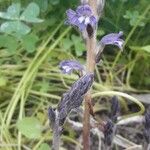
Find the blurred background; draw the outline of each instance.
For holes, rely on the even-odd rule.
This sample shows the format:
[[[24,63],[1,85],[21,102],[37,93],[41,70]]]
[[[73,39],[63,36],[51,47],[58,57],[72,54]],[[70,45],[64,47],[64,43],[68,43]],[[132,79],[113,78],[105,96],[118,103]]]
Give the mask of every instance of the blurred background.
[[[79,0],[4,0],[0,0],[0,127],[0,149],[4,150],[25,149],[35,149],[45,150],[49,149],[52,136],[51,130],[48,126],[47,108],[50,106],[55,107],[63,94],[77,78],[77,74],[67,75],[62,75],[59,69],[59,62],[66,59],[75,59],[84,64],[86,63],[86,49],[79,32],[75,29],[64,24],[66,16],[65,11],[70,8],[75,9],[79,4]],[[102,62],[96,66],[95,77],[95,83],[93,89],[93,93],[97,93],[103,91],[109,91],[111,90],[126,93],[140,99],[147,108],[150,102],[150,32],[150,9],[149,0],[106,0],[104,11],[99,23],[97,39],[98,41],[105,35],[109,33],[123,31],[125,43],[123,53],[116,46],[107,46],[102,56]],[[62,136],[64,144],[65,142],[69,145],[61,147],[66,150],[71,144],[71,149],[76,146],[82,147],[81,143],[77,140],[77,134],[72,130],[66,127],[65,134]],[[95,111],[100,114],[108,112],[110,107],[107,96],[95,99]],[[139,107],[125,99],[121,98],[122,115],[132,114],[139,111]],[[137,132],[132,133],[131,139],[134,143],[139,142],[139,137],[135,138]],[[101,101],[101,106],[97,102]]]

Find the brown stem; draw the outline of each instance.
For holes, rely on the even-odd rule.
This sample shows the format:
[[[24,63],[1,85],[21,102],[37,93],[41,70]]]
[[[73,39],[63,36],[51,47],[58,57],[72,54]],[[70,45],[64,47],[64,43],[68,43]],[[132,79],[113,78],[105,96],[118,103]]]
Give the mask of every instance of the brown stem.
[[[89,5],[91,6],[94,16],[98,17],[97,16],[97,0],[89,0]]]
[[[91,102],[91,91],[89,90],[85,96],[84,106],[85,108],[84,114],[83,127],[83,149],[86,150],[90,150],[90,143],[89,145],[90,137],[90,112],[92,107]],[[95,58],[96,42],[96,32],[95,30],[93,36],[89,38],[86,40],[87,56],[87,72],[94,73],[95,65]],[[89,4],[93,10],[94,15],[96,12],[96,0],[89,0]]]
[[[83,150],[90,150],[90,143],[89,145],[90,139],[90,112],[92,108],[91,101],[91,91],[89,90],[85,96],[84,106],[85,108],[84,114],[83,127]],[[93,36],[89,38],[86,40],[87,56],[87,72],[94,73],[95,65],[95,59],[96,55],[95,57],[96,45],[96,30],[94,30]],[[97,0],[89,0],[89,5],[91,6],[94,16],[98,17],[97,16]]]

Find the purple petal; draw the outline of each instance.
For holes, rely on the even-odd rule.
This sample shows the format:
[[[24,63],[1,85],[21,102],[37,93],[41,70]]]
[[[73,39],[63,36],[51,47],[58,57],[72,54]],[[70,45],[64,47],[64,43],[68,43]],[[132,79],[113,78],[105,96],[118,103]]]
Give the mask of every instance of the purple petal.
[[[86,28],[86,25],[84,23],[80,23],[78,26],[81,32],[82,31]]]
[[[115,45],[119,47],[121,50],[123,47],[124,39],[123,41],[120,37],[124,34],[123,33],[121,30],[119,33],[113,33],[106,35],[101,39],[100,43],[102,43],[104,45]]]
[[[70,9],[66,11],[67,17],[66,24],[68,24],[78,27],[80,31],[86,30],[87,25],[89,24],[93,27],[96,26],[97,21],[95,16],[93,14],[91,9],[89,5],[85,4],[87,5],[82,5],[77,7],[76,11],[74,11],[71,9]]]
[[[96,26],[95,25],[97,22],[96,18],[93,16],[91,16],[90,19],[90,23],[92,26]]]
[[[124,40],[120,39],[118,39],[118,40],[114,42],[114,45],[118,46],[120,50],[121,49],[122,51],[123,48]]]
[[[66,11],[67,17],[68,20],[65,22],[69,22],[68,23],[73,25],[74,23],[75,25],[78,20],[78,17],[76,13],[76,12],[71,9],[70,9]]]
[[[92,15],[92,11],[89,5],[82,5],[77,7],[76,11],[79,15],[83,15],[86,16],[84,15],[88,16]]]
[[[86,5],[77,6],[79,7],[75,10],[77,11],[72,11],[74,10],[70,9],[66,11],[67,17],[66,24],[70,24],[71,25],[76,26],[78,27],[80,31],[86,30],[87,25],[89,24],[93,27],[96,26],[97,21],[95,17],[95,15],[94,17],[91,9],[90,6],[86,4]]]
[[[66,12],[68,18],[73,18],[76,14],[76,12],[74,10],[70,9],[69,8]]]
[[[84,68],[78,61],[70,60],[66,60],[61,62],[60,61],[59,67],[60,65],[60,69],[61,69],[63,73],[67,74],[71,74],[73,70],[83,71],[84,69]]]

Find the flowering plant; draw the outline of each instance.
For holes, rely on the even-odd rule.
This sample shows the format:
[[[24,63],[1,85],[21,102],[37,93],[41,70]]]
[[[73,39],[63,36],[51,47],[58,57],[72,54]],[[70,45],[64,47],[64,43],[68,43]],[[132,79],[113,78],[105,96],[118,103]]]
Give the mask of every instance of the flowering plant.
[[[72,86],[70,90],[63,95],[61,101],[60,101],[56,110],[53,110],[53,108],[49,108],[49,119],[52,125],[53,131],[54,129],[53,147],[55,150],[59,150],[59,142],[58,138],[62,130],[62,127],[65,121],[68,114],[75,108],[79,107],[82,103],[82,102],[85,97],[85,105],[83,125],[83,142],[84,150],[89,150],[89,142],[90,114],[93,115],[93,107],[91,103],[91,93],[89,89],[92,86],[94,74],[94,70],[96,63],[98,63],[101,57],[100,57],[106,45],[117,45],[122,51],[124,42],[121,38],[124,32],[120,31],[119,33],[111,33],[105,36],[99,41],[97,41],[96,36],[98,26],[98,22],[101,16],[103,10],[104,4],[104,0],[94,0],[96,1],[88,0],[81,0],[81,4],[76,10],[68,9],[66,12],[67,18],[64,24],[70,25],[73,27],[77,28],[82,35],[87,49],[87,61],[86,70],[78,61],[72,60],[65,60],[60,62],[59,66],[62,72],[66,74],[71,74],[74,70],[80,73],[79,78]],[[107,136],[107,128],[111,129],[111,135],[113,135],[113,127],[114,125],[112,121],[117,119],[116,117],[117,113],[114,109],[114,114],[112,119],[106,123],[105,127],[106,139],[111,136]],[[111,143],[111,140],[108,141]],[[117,103],[115,106],[117,107]]]
[[[68,23],[70,25],[78,27],[80,31],[86,30],[87,26],[87,25],[91,25],[94,29],[95,26],[96,28],[97,20],[92,11],[91,7],[87,4],[86,5],[82,5],[77,7],[76,11],[74,11],[71,9],[70,9],[66,11],[67,17],[66,23]]]

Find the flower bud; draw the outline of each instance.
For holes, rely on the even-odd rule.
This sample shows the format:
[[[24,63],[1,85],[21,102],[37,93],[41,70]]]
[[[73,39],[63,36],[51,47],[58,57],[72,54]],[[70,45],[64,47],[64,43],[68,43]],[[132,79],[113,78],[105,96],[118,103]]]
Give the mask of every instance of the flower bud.
[[[91,72],[90,74],[87,74],[78,79],[72,86],[70,90],[64,94],[63,95],[61,100],[59,104],[58,103],[58,107],[57,109],[59,113],[59,117],[60,121],[59,120],[60,125],[63,125],[65,120],[67,116],[70,112],[71,110],[79,107],[82,103],[84,94],[88,91],[91,86],[93,82],[94,76]]]

